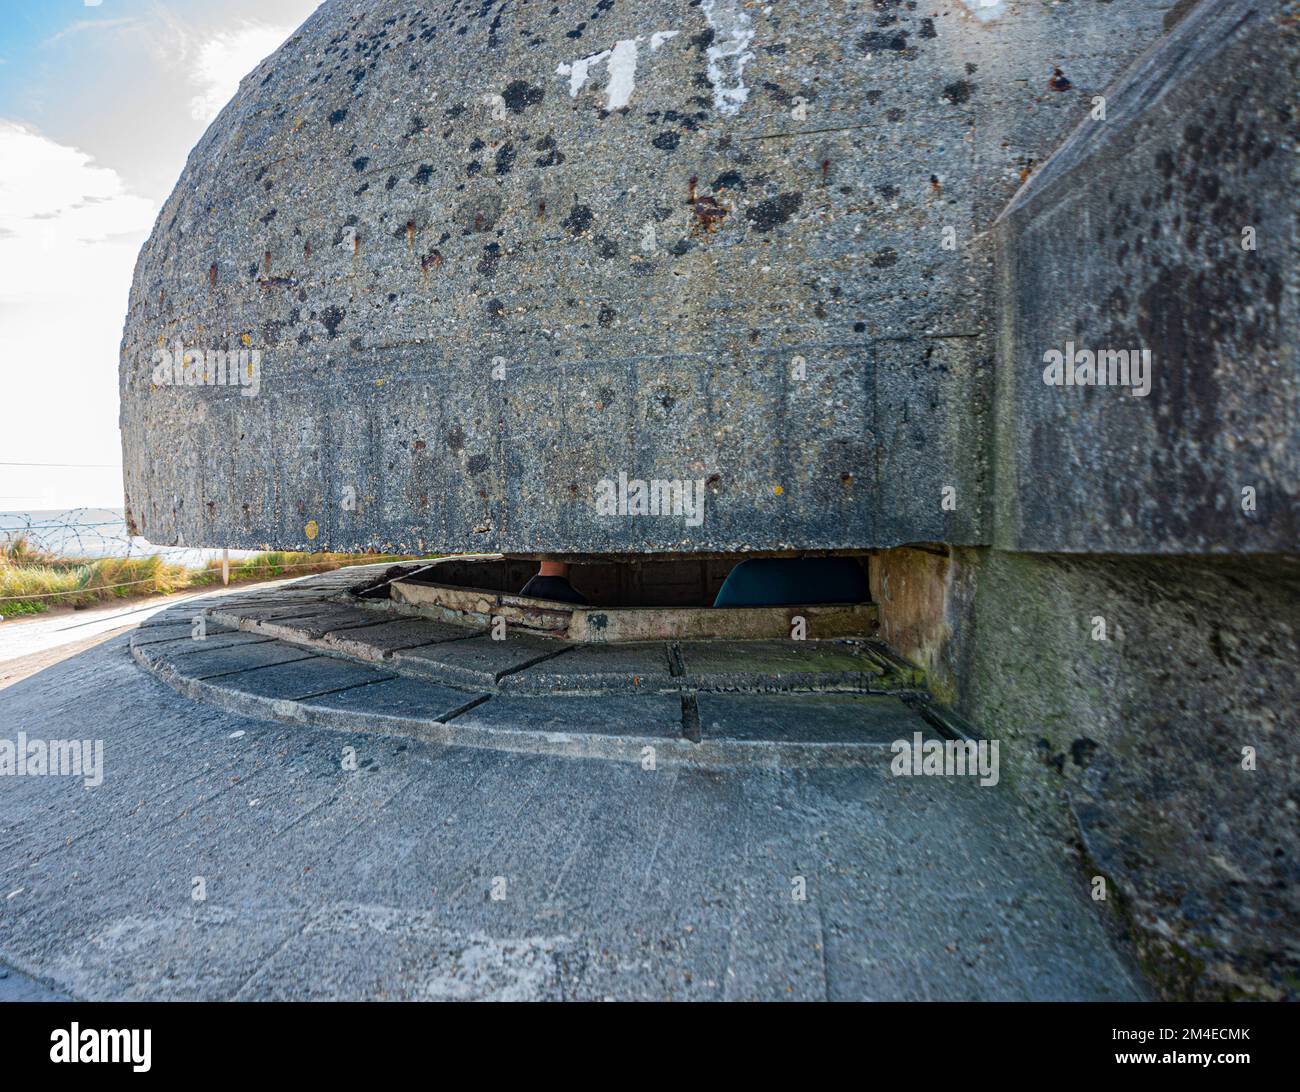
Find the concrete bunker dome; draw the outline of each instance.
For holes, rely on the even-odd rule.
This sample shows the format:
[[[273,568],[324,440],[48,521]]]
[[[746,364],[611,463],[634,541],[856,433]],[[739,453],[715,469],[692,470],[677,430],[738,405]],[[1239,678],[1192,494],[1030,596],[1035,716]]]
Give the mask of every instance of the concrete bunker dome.
[[[937,278],[938,247],[914,245],[923,232],[939,239],[940,209],[882,197],[934,172],[862,154],[882,120],[889,71],[867,65],[872,19],[818,9],[819,19],[766,19],[738,2],[552,5],[488,11],[372,0],[328,3],[251,75],[196,148],[138,263],[124,342],[122,381],[127,507],[136,528],[152,540],[239,546],[437,548],[580,554],[836,549],[959,532],[970,518],[930,515],[930,526],[905,527],[879,472],[875,421],[881,391],[933,349],[912,333],[944,323],[944,292],[897,306],[905,291]],[[694,528],[682,517],[605,518],[592,502],[596,488],[620,477],[706,483],[707,518]],[[254,399],[222,386],[153,383],[156,350],[260,350],[260,391]],[[955,79],[915,10],[899,6],[885,65],[906,65],[933,105],[954,112],[942,89]],[[913,454],[927,472],[945,464],[942,436]],[[969,121],[947,121],[955,145]]]
[[[1000,138],[1029,98],[1048,98],[1021,134],[1049,141],[1070,119],[1055,93],[1014,76],[1051,69],[1031,10],[1013,28],[959,3],[752,7],[738,1],[513,5],[331,0],[249,77],[194,150],[138,261],[123,342],[121,384],[127,516],[136,531],[157,542],[253,547],[481,551],[561,555],[720,554],[865,549],[915,541],[988,542],[985,490],[992,351],[987,322],[989,257],[979,234],[1020,181]],[[619,479],[698,486],[705,515],[608,513],[595,497]],[[1080,36],[1081,63],[1115,69],[1114,42]],[[206,358],[245,351],[221,384]]]

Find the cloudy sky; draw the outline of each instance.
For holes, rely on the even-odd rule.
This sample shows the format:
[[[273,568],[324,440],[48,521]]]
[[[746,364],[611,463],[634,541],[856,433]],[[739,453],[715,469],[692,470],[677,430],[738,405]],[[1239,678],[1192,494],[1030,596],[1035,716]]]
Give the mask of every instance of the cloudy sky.
[[[134,260],[193,145],[255,64],[278,47],[319,3],[312,0],[0,0],[0,375],[6,397],[0,415],[0,512],[121,504],[117,385],[117,358]]]

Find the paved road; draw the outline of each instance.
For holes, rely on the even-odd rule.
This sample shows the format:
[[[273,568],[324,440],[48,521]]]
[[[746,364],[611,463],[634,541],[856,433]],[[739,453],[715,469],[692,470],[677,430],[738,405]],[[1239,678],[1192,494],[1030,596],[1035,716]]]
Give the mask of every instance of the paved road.
[[[273,588],[293,581],[287,580],[201,589],[101,606],[78,611],[58,610],[42,615],[12,617],[0,622],[0,690],[63,659],[69,655],[92,647],[110,636],[134,627],[162,611],[190,600],[209,599],[215,596]]]
[[[93,789],[70,777],[0,777],[0,965],[77,998],[1137,998],[1145,991],[1113,945],[1075,865],[1023,823],[1010,790],[936,778],[892,779],[884,766],[834,770],[705,772],[447,747],[244,719],[187,701],[136,668],[120,635],[0,691],[0,738],[103,738],[105,782]],[[356,772],[341,768],[344,747],[356,749]],[[793,898],[797,876],[806,883],[807,900]]]

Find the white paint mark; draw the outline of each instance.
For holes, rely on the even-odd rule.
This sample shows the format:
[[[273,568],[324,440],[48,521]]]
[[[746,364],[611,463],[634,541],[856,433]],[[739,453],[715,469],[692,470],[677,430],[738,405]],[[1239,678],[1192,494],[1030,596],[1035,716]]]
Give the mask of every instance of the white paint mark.
[[[557,75],[570,76],[570,96],[575,98],[588,79],[589,69],[609,59],[610,51],[605,51],[575,61],[570,64],[561,62],[556,71]]]
[[[714,43],[707,50],[707,75],[713,90],[715,108],[725,116],[736,114],[748,98],[748,90],[743,81],[743,68],[755,55],[748,48],[754,36],[751,18],[743,9],[740,0],[702,0],[701,7],[710,26],[714,32]]]
[[[1006,7],[1005,0],[962,0],[966,7],[981,21],[989,21],[998,17],[1005,13]]]
[[[635,77],[640,43],[647,41],[644,35],[632,39],[620,40],[612,48],[571,62],[562,62],[557,66],[556,75],[569,77],[570,96],[575,98],[591,76],[592,70],[604,63],[608,72],[606,110],[616,110],[628,105],[635,87]],[[657,31],[649,36],[650,49],[653,53],[666,41],[678,35],[679,31]]]
[[[630,39],[617,41],[607,63],[609,77],[606,89],[607,97],[607,109],[611,110],[620,108],[627,105],[634,89],[638,49],[638,39]]]

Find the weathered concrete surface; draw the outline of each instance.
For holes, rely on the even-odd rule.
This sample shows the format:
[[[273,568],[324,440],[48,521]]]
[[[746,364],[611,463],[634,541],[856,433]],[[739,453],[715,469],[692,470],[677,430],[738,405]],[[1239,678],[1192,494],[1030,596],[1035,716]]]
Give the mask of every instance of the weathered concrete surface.
[[[381,660],[396,652],[442,641],[462,640],[475,634],[473,630],[425,619],[400,619],[364,627],[360,633],[348,629],[326,631],[321,638],[321,645],[345,655],[364,659]]]
[[[277,665],[266,665],[248,670],[222,674],[219,678],[219,685],[230,690],[266,699],[300,700],[373,684],[398,678],[394,673],[379,671],[367,665],[353,664],[326,656],[292,661]]]
[[[1005,748],[1004,776],[1044,822],[1063,813],[1062,837],[1082,839],[1096,870],[1108,877],[1138,929],[1150,972],[1166,997],[1295,997],[1300,977],[1300,844],[1296,794],[1300,779],[1294,712],[1300,705],[1300,561],[1293,559],[1223,560],[1090,558],[957,549],[936,580],[934,554],[893,550],[881,562],[893,588],[927,584],[943,606],[920,626],[913,596],[880,602],[887,632],[895,601],[902,618],[892,629],[900,650],[923,663],[935,690]],[[1254,749],[1256,769],[1242,769],[1246,746]]]
[[[207,652],[219,649],[233,649],[253,645],[267,645],[274,638],[245,633],[219,634],[197,642],[189,632],[179,637],[174,636],[165,642],[157,642],[167,647],[150,650],[152,655],[163,656],[169,659]],[[140,641],[134,634],[132,638],[133,647],[145,647],[149,642]]]
[[[962,2],[746,6],[735,0],[484,5],[474,14],[443,2],[417,10],[396,0],[332,0],[250,76],[198,145],[138,262],[123,345],[121,379],[127,509],[136,529],[154,542],[583,553],[869,547],[918,540],[988,542],[993,280],[986,229],[1034,162],[1046,158],[1102,86],[1159,33],[1174,0],[1008,4],[1001,18],[978,20]],[[598,480],[631,477],[705,481],[705,520],[599,517],[593,502]],[[262,350],[260,393],[155,383],[155,350]]]
[[[59,993],[43,983],[6,967],[0,967],[0,1002],[41,1002],[70,1000],[67,996]]]
[[[571,6],[524,38],[529,13],[487,8],[481,24],[378,25],[357,5],[331,4],[250,80],[202,143],[138,265],[121,376],[130,509],[150,537],[237,545],[442,545],[538,552],[741,550],[995,541],[1002,549],[905,551],[872,559],[884,631],[985,734],[1003,740],[1010,784],[1065,839],[1076,835],[1137,928],[1160,990],[1169,996],[1295,996],[1297,967],[1294,711],[1300,602],[1294,570],[1296,472],[1295,28],[1272,2],[1007,4],[1006,17],[979,26],[945,0],[932,13],[885,3],[803,17],[801,5],[746,10],[756,32],[743,78],[751,94],[734,115],[719,109],[704,6],[616,4],[577,29]],[[243,336],[267,350],[264,393],[251,400],[216,388],[149,388],[157,337],[238,348]],[[653,520],[597,521],[590,486],[619,472],[710,479],[703,527]],[[1157,354],[1150,396],[1045,387],[1042,352],[1071,342],[1088,349],[1149,347]],[[572,97],[554,67],[645,33],[649,19],[680,35],[641,46],[629,105],[608,111],[604,66]],[[983,236],[1015,186],[1106,91],[1108,121],[1088,124],[1021,194],[996,231]],[[388,926],[345,909],[308,924],[303,949]],[[1173,36],[1112,90],[1107,82],[1181,15]],[[1250,562],[1188,560],[1195,553],[1256,554]],[[957,487],[957,512],[938,508],[941,486]],[[1002,292],[994,393],[992,318]],[[793,380],[793,356],[804,356],[810,380]],[[1253,515],[1239,505],[1243,486],[1257,490]],[[1241,250],[1242,227],[1255,227],[1256,251]],[[752,823],[742,807],[713,819]],[[958,251],[936,243],[954,225]]]
[[[709,639],[764,639],[789,638],[793,616],[803,617],[806,635],[816,638],[870,637],[878,626],[875,606],[871,603],[791,604],[764,607],[714,608],[711,599],[686,605],[659,607],[643,602],[627,607],[594,603],[581,605],[485,590],[481,586],[455,587],[429,580],[394,580],[390,587],[391,606],[400,611],[486,629],[499,617],[513,631],[590,644],[642,643],[650,641]],[[682,562],[696,568],[698,561]],[[572,585],[583,592],[581,582]]]
[[[71,778],[17,777],[0,779],[0,889],[1,962],[77,998],[888,998],[945,999],[1140,998],[1145,989],[1107,934],[1105,910],[1088,899],[1086,877],[1019,816],[1009,792],[934,778],[895,779],[878,770],[704,772],[455,749],[248,720],[189,703],[136,669],[121,638],[0,692],[0,723],[41,738],[104,738],[106,778],[95,790]],[[343,747],[355,747],[358,770],[342,770]],[[792,899],[794,876],[806,880],[807,902]],[[206,900],[194,901],[195,877],[204,882]]]
[[[826,641],[785,641],[692,642],[680,646],[684,678],[689,685],[703,689],[746,689],[761,690],[840,689],[862,691],[885,688],[887,681],[886,669],[866,645]]]
[[[998,387],[998,545],[1015,550],[1163,553],[1294,553],[1300,543],[1300,239],[1297,223],[1300,35],[1293,4],[1278,0],[1226,0],[1200,5],[1143,61],[1106,93],[1106,119],[1083,124],[1013,202],[999,224],[999,259],[1005,290]],[[1119,387],[1051,387],[1043,381],[1045,351],[1064,350],[1067,340],[1080,349],[1143,350],[1153,353],[1150,395],[1135,398]],[[1243,489],[1253,489],[1254,510],[1243,511]]]
[[[186,665],[185,671],[198,679],[211,679],[270,666],[313,658],[316,654],[306,649],[274,641],[253,640],[246,643],[209,648],[205,642],[191,641],[176,651],[183,656],[201,655],[201,661]],[[165,662],[173,658],[171,650],[165,652],[157,646],[147,646],[140,651]]]
[[[996,550],[932,547],[885,551],[871,560],[872,590],[880,605],[881,637],[925,668],[932,689],[990,736],[1015,744],[1007,775],[1046,821],[1067,804],[1062,834],[1080,838],[1095,868],[1119,891],[1161,992],[1172,997],[1296,997],[1300,974],[1295,710],[1298,706],[1300,411],[1296,137],[1300,30],[1292,6],[1269,0],[1225,0],[1192,8],[1168,37],[1106,93],[1106,120],[1087,121],[1016,197],[998,225],[1005,321],[1000,332],[996,450]],[[1154,353],[1151,393],[1141,399],[1112,388],[1056,388],[1043,383],[1044,353],[1069,341],[1088,350],[1150,348]],[[1257,508],[1244,512],[1241,491],[1254,488]],[[1242,249],[1244,228],[1253,228],[1256,250]],[[1252,748],[1257,768],[1242,768]]]
[[[149,627],[147,631],[132,634],[133,643],[138,646],[160,643],[168,643],[192,638],[195,631],[192,621],[178,621]],[[212,622],[204,623],[206,638],[214,641],[233,636],[245,636],[235,629]]]
[[[284,640],[222,627],[197,634],[189,623],[160,616],[130,636],[131,654],[139,664],[182,695],[238,715],[351,732],[362,730],[438,743],[573,758],[597,758],[642,764],[650,751],[659,764],[708,768],[879,765],[892,757],[887,745],[900,738],[937,738],[927,720],[929,703],[912,674],[896,671],[881,646],[817,641],[726,642],[640,645],[573,645],[509,632],[502,641],[466,630],[449,640],[442,624],[421,620],[392,649],[361,644],[370,632],[387,633],[393,623],[357,625],[357,616],[383,616],[329,602],[303,607],[296,619],[267,618],[253,596],[242,596],[236,609],[214,599],[222,618],[243,625],[289,627]],[[339,585],[305,582],[297,591],[331,596]],[[336,646],[342,634],[358,655],[344,659]],[[320,623],[324,613],[345,628],[334,632]],[[204,610],[205,600],[196,600],[184,612]]]
[[[771,744],[778,741],[857,742],[867,739],[886,745],[921,732],[926,739],[937,738],[916,713],[894,697],[878,695],[819,694],[815,695],[729,694],[705,693],[698,696],[699,716],[702,732],[711,738]]]
[[[959,667],[950,660],[957,646],[952,604],[961,602],[950,583],[951,566],[947,546],[886,550],[873,557],[870,572],[871,596],[879,605],[881,639],[924,670],[928,687],[939,700],[951,704],[956,696],[956,677]]]
[[[570,647],[558,641],[526,635],[510,634],[503,640],[496,640],[484,633],[459,641],[452,641],[396,652],[392,658],[391,663],[400,672],[465,686],[494,687],[505,676],[568,651]]]
[[[390,612],[410,609],[403,603],[358,599],[347,590],[367,585],[384,566],[357,566],[347,578],[312,579],[259,596],[254,593],[195,600],[184,609],[152,619],[149,631],[132,637],[139,661],[155,670],[173,658],[276,638],[307,654],[341,655],[434,682],[482,690],[539,694],[626,691],[636,693],[686,689],[904,691],[923,685],[923,674],[875,641],[791,639],[786,629],[781,640],[658,641],[629,644],[575,644],[540,636],[507,622],[503,640],[495,640],[486,630],[426,618],[396,617]],[[204,641],[191,641],[193,616],[202,613],[211,623]],[[238,671],[239,656],[233,651],[220,661],[220,675]],[[250,650],[250,665],[276,653],[265,647]],[[183,667],[182,674],[198,671],[197,661]]]
[[[661,642],[653,644],[579,647],[570,649],[562,655],[542,662],[522,672],[500,679],[501,690],[534,690],[540,692],[570,691],[653,690],[678,687],[681,681],[672,674],[670,645]]]

